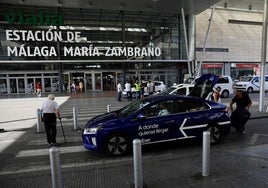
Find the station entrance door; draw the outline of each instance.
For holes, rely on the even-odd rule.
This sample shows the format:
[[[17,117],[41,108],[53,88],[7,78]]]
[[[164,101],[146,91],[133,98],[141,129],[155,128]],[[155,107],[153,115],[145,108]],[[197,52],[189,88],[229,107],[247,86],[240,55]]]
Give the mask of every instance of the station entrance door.
[[[100,72],[85,72],[85,89],[88,91],[101,91],[103,90],[102,77],[102,73]]]

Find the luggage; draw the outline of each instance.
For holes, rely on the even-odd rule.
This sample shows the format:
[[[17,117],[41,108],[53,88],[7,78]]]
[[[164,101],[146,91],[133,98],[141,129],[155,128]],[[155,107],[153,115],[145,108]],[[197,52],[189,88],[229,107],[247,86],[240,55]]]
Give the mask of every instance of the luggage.
[[[238,131],[242,129],[244,129],[245,124],[246,124],[249,119],[251,115],[251,114],[247,109],[243,108],[239,108],[237,109],[232,113],[230,119],[231,117],[231,126],[232,126],[238,130]]]

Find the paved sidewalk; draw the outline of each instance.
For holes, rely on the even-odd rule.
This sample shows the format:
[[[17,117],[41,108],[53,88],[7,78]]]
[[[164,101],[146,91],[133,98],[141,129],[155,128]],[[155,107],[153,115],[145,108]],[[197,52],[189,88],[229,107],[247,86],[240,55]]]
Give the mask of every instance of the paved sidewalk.
[[[190,188],[199,187],[210,188],[220,187],[227,188],[232,187],[237,188],[268,187],[268,144],[259,145],[241,148],[230,148],[226,150],[212,150],[211,157],[210,175],[206,177],[201,176],[202,168],[201,164],[202,158],[200,151],[190,157],[171,153],[167,154],[163,153],[156,156],[146,155],[143,156],[143,176],[145,187],[152,188],[173,188],[184,187]],[[133,163],[131,155],[121,158],[115,158],[108,161],[103,160],[98,163],[91,163],[90,160],[86,161],[80,166],[69,164],[62,164],[62,177],[63,187],[74,188],[72,187],[111,188],[124,188],[133,187]],[[0,99],[2,108],[0,110],[0,128],[2,127],[6,130],[8,134],[0,133],[0,153],[11,144],[8,142],[16,142],[25,131],[32,132],[35,127],[36,110],[45,98],[30,98]],[[50,169],[39,171],[0,175],[0,188],[19,187],[45,188],[52,187]],[[69,98],[69,96],[57,96],[55,100],[60,104],[63,111],[69,109],[75,104],[91,104],[93,100],[96,103],[103,100],[112,101],[116,100],[115,96],[113,92],[107,93],[103,93],[75,95]],[[258,106],[255,102],[251,108],[252,118],[257,118],[267,118],[267,113],[258,113]],[[66,134],[70,136],[77,136],[76,132],[66,128]],[[39,135],[34,135],[29,139],[33,139]],[[128,103],[124,100],[123,103]]]
[[[27,128],[33,128],[36,123],[37,111],[38,108],[41,108],[42,103],[48,98],[45,97],[34,97],[30,98],[16,98],[4,99],[0,99],[1,106],[0,113],[0,127],[4,132],[0,134],[0,153],[6,148],[13,143],[24,134],[27,130]],[[56,97],[56,100],[60,106],[62,104],[70,97],[65,96],[63,97]]]

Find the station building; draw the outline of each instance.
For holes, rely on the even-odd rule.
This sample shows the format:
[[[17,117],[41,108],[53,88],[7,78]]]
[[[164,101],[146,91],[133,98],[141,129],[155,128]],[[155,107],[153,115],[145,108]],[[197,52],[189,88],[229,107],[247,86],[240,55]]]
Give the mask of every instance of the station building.
[[[37,82],[41,82],[42,92],[70,92],[70,86],[73,81],[78,85],[81,81],[83,85],[82,92],[115,90],[118,81],[153,80],[162,81],[168,86],[174,83],[179,83],[196,72],[198,61],[203,60],[202,73],[211,72],[218,74],[226,74],[234,76],[241,74],[253,74],[258,70],[261,34],[261,28],[258,24],[262,21],[262,12],[250,10],[244,11],[238,11],[226,8],[222,2],[214,0],[191,1],[187,0],[179,1],[172,0],[168,3],[161,0],[114,1],[100,0],[80,0],[76,1],[58,0],[37,1],[25,0],[2,0],[0,4],[0,42],[0,95],[13,94],[34,93]],[[201,53],[207,28],[208,21],[211,11],[211,5],[219,3],[215,11],[205,55]],[[241,66],[241,71],[237,70]]]
[[[228,7],[228,4],[220,4],[223,6],[217,6],[214,11],[206,43],[206,52],[202,54],[204,45],[206,33],[208,29],[208,21],[211,16],[212,8],[206,10],[196,16],[196,57],[197,61],[203,60],[202,67],[202,73],[213,73],[219,75],[230,75],[232,78],[237,79],[241,76],[246,75],[260,75],[261,48],[262,42],[262,34],[263,12],[258,10],[253,10],[253,5],[248,7],[248,9],[243,9]]]

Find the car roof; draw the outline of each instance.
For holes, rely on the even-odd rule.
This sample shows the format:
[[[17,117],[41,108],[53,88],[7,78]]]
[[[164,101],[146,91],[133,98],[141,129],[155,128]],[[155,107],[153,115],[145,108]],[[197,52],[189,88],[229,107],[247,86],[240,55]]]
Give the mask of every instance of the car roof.
[[[199,100],[203,100],[202,98],[189,96],[183,95],[153,95],[148,97],[147,97],[142,100],[146,100],[153,101],[157,102],[155,101],[167,100],[182,99],[190,99]]]
[[[157,103],[162,101],[175,100],[187,100],[189,101],[194,100],[196,102],[204,102],[211,106],[225,106],[224,104],[213,102],[215,101],[210,101],[199,97],[195,97],[182,95],[152,95],[154,96],[150,96],[143,99],[141,100],[147,100],[151,102],[149,103]]]
[[[190,84],[186,83],[188,84],[182,83],[183,84],[178,84],[170,86],[176,88],[183,87],[188,86],[186,87],[194,86],[194,84]]]

